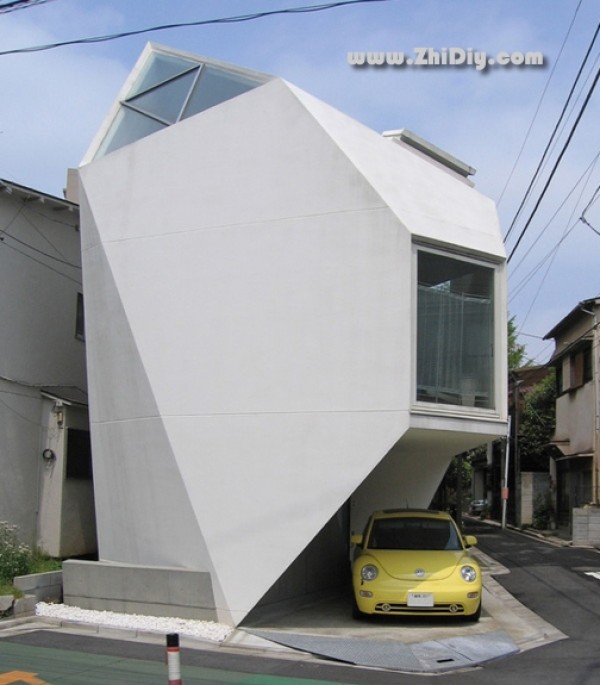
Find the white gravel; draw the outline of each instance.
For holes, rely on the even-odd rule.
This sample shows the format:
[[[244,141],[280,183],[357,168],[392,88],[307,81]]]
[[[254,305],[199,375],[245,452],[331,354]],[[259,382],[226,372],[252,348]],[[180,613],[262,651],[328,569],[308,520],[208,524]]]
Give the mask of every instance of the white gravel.
[[[36,616],[56,618],[68,621],[125,629],[165,633],[176,633],[187,636],[205,639],[214,642],[223,642],[231,633],[233,629],[229,626],[215,622],[175,618],[146,616],[133,614],[124,614],[107,611],[88,610],[61,604],[54,604],[41,602],[36,605]]]

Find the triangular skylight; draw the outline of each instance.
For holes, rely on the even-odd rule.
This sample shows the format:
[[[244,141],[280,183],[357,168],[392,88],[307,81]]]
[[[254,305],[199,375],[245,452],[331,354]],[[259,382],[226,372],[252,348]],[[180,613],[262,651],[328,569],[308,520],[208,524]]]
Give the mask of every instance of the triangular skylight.
[[[128,82],[122,91],[104,134],[92,147],[87,158],[98,158],[181,120],[224,102],[261,85],[272,78],[268,75],[243,69],[203,58],[177,52],[149,44],[138,62]]]

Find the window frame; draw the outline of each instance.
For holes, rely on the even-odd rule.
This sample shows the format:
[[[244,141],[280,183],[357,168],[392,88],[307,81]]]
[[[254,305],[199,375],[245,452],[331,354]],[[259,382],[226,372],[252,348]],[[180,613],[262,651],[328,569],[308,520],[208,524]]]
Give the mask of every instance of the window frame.
[[[91,446],[91,438],[90,431],[70,427],[66,429],[65,450],[65,480],[93,481],[93,468]]]
[[[499,418],[503,410],[502,385],[502,369],[507,365],[503,365],[500,356],[506,346],[502,344],[502,325],[501,304],[504,300],[501,276],[502,260],[490,256],[476,255],[445,246],[433,245],[427,242],[413,241],[412,270],[412,297],[413,309],[412,318],[413,332],[412,336],[411,393],[411,411],[424,414],[476,416],[490,418]],[[491,375],[490,406],[486,407],[430,402],[417,399],[418,393],[417,375],[418,335],[418,275],[419,253],[429,253],[450,259],[454,259],[490,269],[492,273],[493,302],[492,309],[493,324],[492,341],[493,350]]]
[[[76,306],[75,327],[75,338],[80,341],[85,342],[85,317],[84,302],[83,293],[79,292],[77,294]]]

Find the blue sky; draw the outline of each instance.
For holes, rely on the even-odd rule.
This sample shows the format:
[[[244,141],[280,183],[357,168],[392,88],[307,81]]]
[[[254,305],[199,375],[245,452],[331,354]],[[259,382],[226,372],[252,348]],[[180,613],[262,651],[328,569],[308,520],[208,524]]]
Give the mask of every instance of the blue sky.
[[[504,233],[508,229],[556,123],[600,19],[598,0],[419,0],[390,0],[347,6],[316,13],[277,15],[248,22],[164,30],[102,43],[69,46],[41,52],[0,55],[0,177],[60,196],[68,167],[77,167],[121,86],[148,40],[281,76],[379,132],[406,127],[476,168],[476,188],[497,201]],[[600,137],[598,133],[600,90],[598,85],[584,113],[545,196],[510,263],[509,304],[530,355],[539,363],[548,360],[553,344],[539,340],[581,300],[600,295],[600,236],[578,219],[600,185]],[[0,51],[171,24],[319,4],[325,0],[52,0],[0,16]],[[348,51],[402,51],[412,54],[417,47],[475,49],[492,56],[501,51],[539,51],[545,56],[545,68],[519,67],[477,70],[472,67],[358,68],[348,65]],[[582,105],[599,64],[600,48],[595,44],[567,118],[538,183],[507,243],[509,252],[527,220]],[[600,197],[584,216],[600,232]]]

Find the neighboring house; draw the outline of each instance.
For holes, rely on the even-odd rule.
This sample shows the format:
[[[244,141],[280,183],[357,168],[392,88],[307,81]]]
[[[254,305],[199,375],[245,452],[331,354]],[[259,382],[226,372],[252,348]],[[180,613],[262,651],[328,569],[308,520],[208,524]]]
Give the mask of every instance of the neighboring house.
[[[507,432],[505,253],[494,203],[473,188],[471,168],[405,130],[380,135],[282,79],[149,44],[132,73],[79,170],[91,422],[100,563],[69,562],[65,572],[65,600],[85,607],[193,615],[238,624],[256,607],[342,585],[347,580],[350,531],[360,531],[373,508],[427,507],[453,456]],[[184,597],[175,590],[189,581],[195,589]]]
[[[549,464],[551,449],[546,448],[543,455],[536,459],[533,454],[527,452],[527,447],[521,436],[522,419],[527,397],[553,371],[544,366],[531,366],[511,370],[508,383],[509,401],[509,413],[511,417],[511,443],[508,455],[509,463],[509,509],[512,522],[518,526],[528,526],[534,524],[536,511],[542,500],[546,499],[550,492]]]
[[[511,419],[510,442],[508,452],[506,437],[481,446],[471,453],[472,476],[471,481],[471,496],[472,500],[487,499],[489,516],[501,521],[503,508],[503,494],[507,494],[506,518],[508,522],[519,526],[532,524],[536,500],[549,491],[549,469],[546,464],[543,469],[537,467],[533,468],[530,460],[520,447],[518,439],[522,414],[526,397],[551,371],[545,366],[530,366],[510,370],[507,391],[508,406]],[[505,465],[508,453],[508,471]],[[502,491],[507,484],[508,491]]]
[[[72,203],[1,179],[0,189],[0,518],[18,526],[22,541],[55,557],[93,553],[96,549],[94,512],[87,402],[79,221],[78,207]]]
[[[572,524],[574,536],[576,532],[573,523],[573,511],[588,504],[599,505],[598,469],[600,465],[599,422],[599,396],[600,374],[598,358],[600,347],[600,298],[591,298],[581,302],[548,333],[544,339],[555,339],[555,349],[549,364],[556,368],[557,378],[556,429],[553,442],[562,454],[553,465],[553,476],[556,482],[556,506],[559,523],[563,525]]]

